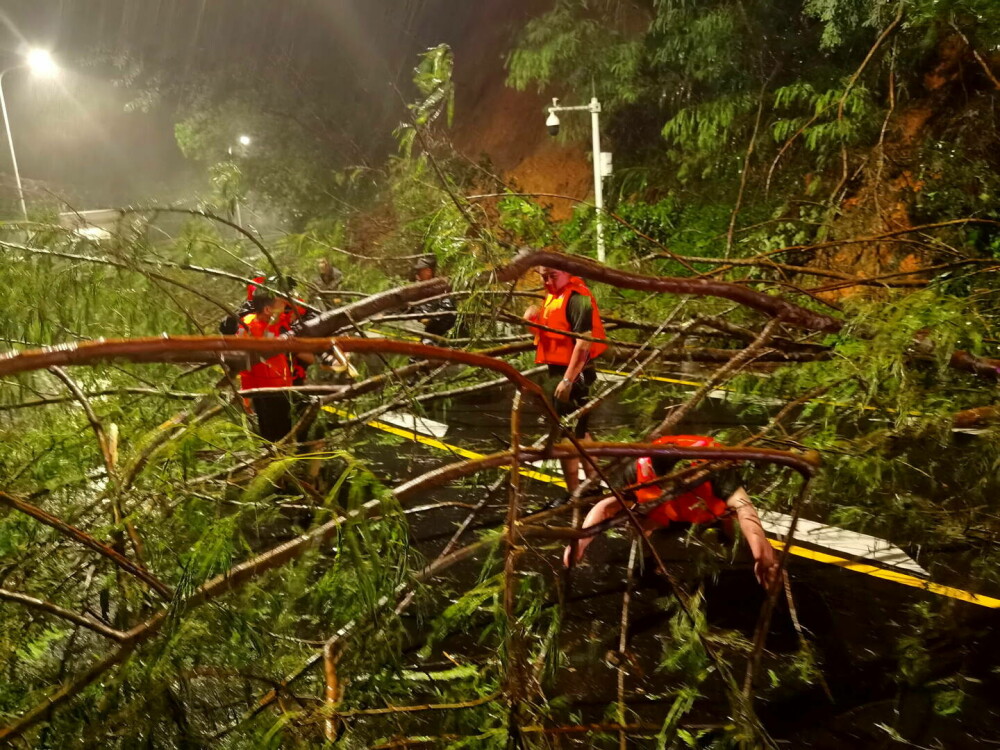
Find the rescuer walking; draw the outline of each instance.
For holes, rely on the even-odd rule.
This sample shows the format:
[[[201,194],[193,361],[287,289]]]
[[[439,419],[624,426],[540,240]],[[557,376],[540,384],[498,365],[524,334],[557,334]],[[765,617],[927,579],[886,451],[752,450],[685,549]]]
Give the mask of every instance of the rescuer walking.
[[[642,527],[647,534],[674,524],[710,524],[720,521],[728,537],[733,538],[733,515],[738,521],[742,535],[746,540],[754,559],[754,574],[760,584],[767,589],[777,575],[778,567],[773,548],[766,538],[758,515],[735,469],[726,469],[680,495],[657,506],[642,518]],[[641,457],[626,466],[622,479],[624,485],[644,485],[669,473],[679,460],[663,456]],[[586,529],[617,516],[624,509],[618,499],[613,496],[600,500],[586,516],[582,528]],[[658,445],[673,445],[681,447],[712,447],[720,445],[712,437],[691,435],[664,436],[653,442]],[[664,491],[657,484],[626,490],[624,497],[629,503],[642,504],[654,502],[662,497]],[[568,567],[580,561],[594,537],[584,537],[568,547],[564,550],[564,564]]]
[[[542,306],[532,305],[525,311],[524,320],[544,327],[532,327],[535,334],[536,363],[548,365],[549,387],[557,413],[561,416],[569,415],[588,402],[590,385],[597,379],[593,360],[607,349],[604,330],[596,301],[582,279],[559,269],[543,267],[539,270],[547,293]],[[572,495],[579,485],[579,458],[560,459],[568,491]],[[575,436],[579,439],[590,439],[588,414],[578,420],[575,427]],[[593,341],[566,334],[576,334],[599,340]]]

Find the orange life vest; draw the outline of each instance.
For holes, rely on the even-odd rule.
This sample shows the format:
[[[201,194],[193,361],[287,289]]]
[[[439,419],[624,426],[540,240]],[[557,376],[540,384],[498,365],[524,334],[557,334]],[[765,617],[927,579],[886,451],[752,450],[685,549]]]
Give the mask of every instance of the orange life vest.
[[[289,332],[296,321],[304,317],[308,311],[304,306],[304,302],[296,298],[292,298],[275,324],[282,334]],[[300,383],[305,380],[307,373],[307,363],[293,354],[289,354],[290,373],[294,383]]]
[[[575,292],[589,298],[592,308],[592,330],[590,334],[593,338],[604,339],[605,333],[596,301],[590,291],[579,277],[571,276],[568,284],[557,294],[548,294],[535,322],[553,329],[570,332],[571,328],[567,315],[567,307],[571,294]],[[535,360],[537,364],[569,365],[577,339],[551,331],[537,329],[535,333],[536,355]],[[589,359],[594,359],[607,349],[606,344],[591,341]]]
[[[665,526],[672,522],[685,522],[697,524],[713,522],[725,514],[728,509],[725,500],[716,496],[711,481],[706,481],[696,487],[654,508],[649,514],[649,518]],[[674,435],[659,438],[653,442],[660,445],[676,445],[680,447],[707,447],[720,445],[710,437],[686,435]],[[653,467],[651,457],[638,458],[636,465],[636,483],[641,484],[652,481],[658,476]],[[645,503],[657,500],[664,493],[659,486],[652,485],[634,491],[638,503]]]
[[[281,353],[252,365],[249,370],[240,371],[241,388],[246,389],[278,387],[287,387],[292,386],[288,355]],[[261,319],[257,314],[253,313],[243,316],[238,334],[258,338],[277,338],[282,332],[277,324],[273,324]]]

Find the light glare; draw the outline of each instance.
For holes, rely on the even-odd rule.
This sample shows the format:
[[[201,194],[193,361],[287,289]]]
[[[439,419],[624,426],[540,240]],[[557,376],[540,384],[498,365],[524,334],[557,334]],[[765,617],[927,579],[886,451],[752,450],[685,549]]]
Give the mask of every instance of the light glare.
[[[251,136],[246,135],[240,135],[238,141],[243,146],[249,146],[252,142]]]
[[[47,50],[36,48],[30,51],[27,56],[27,63],[32,72],[38,75],[46,77],[54,76],[58,71],[58,67],[51,55]]]

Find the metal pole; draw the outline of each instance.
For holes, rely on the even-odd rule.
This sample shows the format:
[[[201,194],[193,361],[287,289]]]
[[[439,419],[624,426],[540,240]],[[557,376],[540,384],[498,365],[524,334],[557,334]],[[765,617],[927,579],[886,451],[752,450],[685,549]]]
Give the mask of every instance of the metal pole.
[[[601,106],[597,98],[592,97],[589,108],[592,116],[593,156],[594,184],[596,215],[596,234],[597,260],[602,263],[606,260],[603,225],[604,209],[600,135],[599,116]]]
[[[4,96],[2,83],[4,75],[14,68],[8,68],[0,73],[0,108],[2,111],[10,152],[22,213],[25,221],[28,222],[28,214],[25,201],[23,188],[19,172],[8,114]]]
[[[240,201],[238,193],[234,199],[235,209],[235,222],[242,230],[243,226],[241,211]],[[231,161],[232,160],[233,154],[233,147],[230,145],[227,150]]]

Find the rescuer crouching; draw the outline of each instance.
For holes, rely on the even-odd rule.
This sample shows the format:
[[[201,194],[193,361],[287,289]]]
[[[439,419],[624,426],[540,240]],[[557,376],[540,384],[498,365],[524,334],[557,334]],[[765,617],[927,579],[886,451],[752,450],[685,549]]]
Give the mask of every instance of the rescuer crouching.
[[[737,469],[731,468],[716,473],[704,482],[676,497],[660,504],[642,518],[642,527],[647,536],[655,530],[680,525],[721,523],[723,530],[729,538],[733,539],[733,517],[738,522],[742,536],[747,542],[754,560],[754,574],[760,584],[767,589],[778,575],[778,562],[772,546],[765,536],[758,514],[742,484]],[[624,492],[623,496],[633,507],[658,500],[663,494],[662,488],[655,484],[647,484],[671,472],[679,459],[662,456],[640,457],[626,466],[622,478],[623,486],[644,485]],[[622,504],[612,495],[597,502],[586,516],[581,529],[586,529],[613,518],[622,512]],[[713,438],[704,436],[677,435],[661,437],[653,442],[659,445],[675,445],[681,447],[711,447],[719,445]],[[568,568],[581,561],[588,546],[595,539],[591,536],[582,538],[565,548],[563,562]]]
[[[542,306],[532,305],[525,311],[524,320],[544,327],[530,326],[535,335],[536,354],[535,363],[548,365],[547,389],[559,416],[568,416],[588,402],[590,387],[597,378],[593,361],[608,348],[606,344],[569,335],[576,334],[599,340],[605,339],[605,335],[596,300],[580,278],[558,269],[542,267],[539,271],[547,293]],[[568,492],[572,495],[580,485],[579,472],[580,462],[578,458],[560,459]],[[575,426],[575,436],[579,439],[590,439],[588,414],[580,417]],[[584,469],[589,477],[592,471],[589,466]]]

